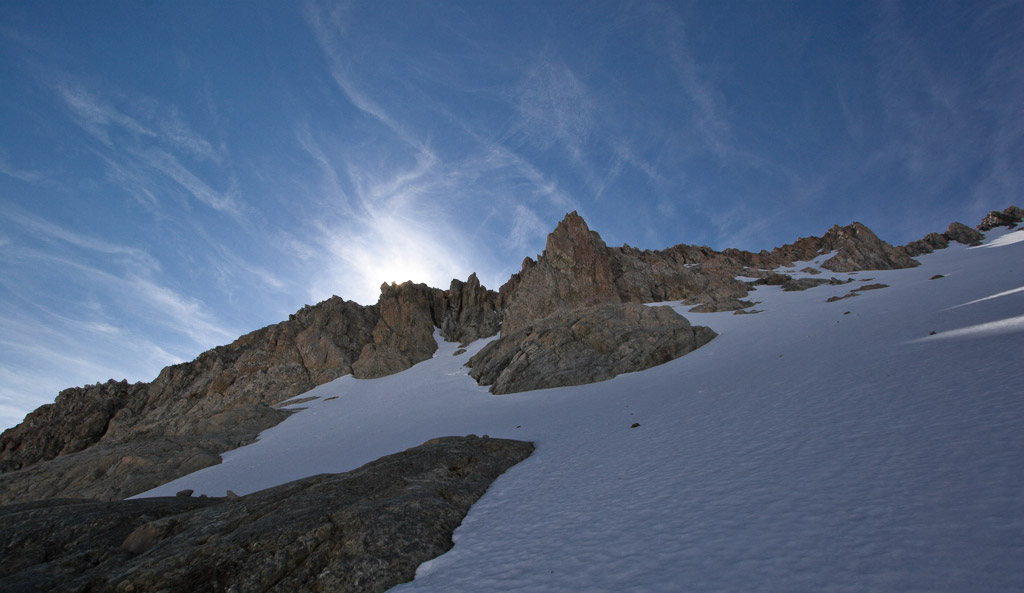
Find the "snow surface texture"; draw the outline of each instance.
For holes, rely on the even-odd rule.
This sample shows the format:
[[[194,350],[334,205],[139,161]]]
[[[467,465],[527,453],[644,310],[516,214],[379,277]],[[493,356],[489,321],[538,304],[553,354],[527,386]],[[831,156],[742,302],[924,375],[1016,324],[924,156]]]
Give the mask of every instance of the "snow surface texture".
[[[416,580],[393,591],[616,591],[1024,591],[1024,241],[1024,232],[992,232],[985,247],[954,246],[919,258],[924,266],[908,270],[821,275],[858,280],[851,284],[784,293],[777,287],[761,287],[751,295],[762,314],[689,314],[691,322],[710,326],[721,335],[697,351],[664,365],[597,384],[494,397],[473,382],[463,365],[483,344],[454,357],[455,345],[442,342],[435,357],[399,374],[367,382],[345,377],[311,391],[304,410],[261,436],[259,442],[223,455],[225,461],[145,494],[166,495],[188,487],[209,495],[242,494],[319,472],[340,472],[436,436],[473,433],[535,441],[536,453],[498,479],[457,530],[452,551],[420,567]],[[868,280],[891,286],[828,304]]]

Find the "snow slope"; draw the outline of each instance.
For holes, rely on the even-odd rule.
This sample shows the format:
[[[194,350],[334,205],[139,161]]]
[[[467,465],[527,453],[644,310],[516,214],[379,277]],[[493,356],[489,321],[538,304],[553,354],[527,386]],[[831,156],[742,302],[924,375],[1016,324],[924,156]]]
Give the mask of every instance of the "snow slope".
[[[534,440],[538,451],[500,478],[464,519],[452,551],[420,567],[416,580],[393,591],[1023,591],[1024,580],[1024,232],[991,232],[986,247],[955,246],[920,258],[924,266],[908,270],[833,275],[857,282],[790,293],[766,286],[752,293],[759,315],[686,314],[693,323],[711,326],[721,335],[703,348],[668,364],[593,385],[496,396],[473,383],[462,366],[482,343],[455,357],[455,345],[442,342],[435,357],[400,374],[367,382],[346,377],[312,390],[303,411],[261,435],[259,442],[226,454],[223,462],[142,495],[168,495],[184,488],[219,496],[229,489],[242,494],[316,473],[344,471],[436,436],[471,433]],[[859,285],[882,282],[891,286],[830,303]]]

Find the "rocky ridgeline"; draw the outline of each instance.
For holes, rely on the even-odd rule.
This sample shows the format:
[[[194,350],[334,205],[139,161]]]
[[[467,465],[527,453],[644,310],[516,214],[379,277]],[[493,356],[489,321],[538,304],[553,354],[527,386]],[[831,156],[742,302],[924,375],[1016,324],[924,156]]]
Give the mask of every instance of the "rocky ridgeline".
[[[496,333],[500,319],[493,308],[497,294],[482,288],[474,275],[466,282],[453,281],[450,291],[429,288],[421,284],[384,285],[379,304],[367,307],[335,297],[292,314],[288,320],[247,334],[229,345],[208,350],[193,361],[165,368],[152,383],[110,382],[62,391],[55,402],[32,411],[21,424],[0,435],[0,503],[60,496],[84,496],[108,501],[136,494],[220,461],[220,454],[253,441],[258,434],[289,416],[272,405],[346,374],[370,379],[402,370],[430,357],[436,349],[432,328],[440,326],[446,339],[474,339],[485,332]]]
[[[273,405],[345,374],[368,379],[396,373],[431,357],[436,350],[435,327],[446,340],[466,343],[502,332],[503,338],[472,359],[473,376],[493,383],[496,392],[596,381],[665,361],[667,351],[681,354],[701,344],[706,328],[690,328],[692,345],[686,347],[682,328],[665,343],[642,340],[651,320],[626,308],[581,310],[601,305],[679,300],[695,306],[693,312],[741,310],[751,304],[742,300],[755,283],[779,284],[796,291],[828,280],[796,280],[772,270],[830,254],[820,267],[837,272],[918,266],[912,257],[947,245],[951,240],[974,245],[984,236],[959,222],[901,248],[890,246],[860,223],[832,227],[821,237],[808,237],[770,251],[713,250],[705,246],[679,245],[662,250],[641,250],[630,246],[610,247],[575,212],[567,215],[549,236],[543,253],[523,265],[497,292],[484,288],[473,274],[464,282],[454,279],[447,291],[414,283],[384,284],[377,305],[364,306],[335,297],[297,312],[286,321],[249,333],[231,344],[205,352],[194,361],[165,368],[152,383],[111,382],[62,391],[57,400],[30,413],[23,423],[0,434],[0,503],[64,496],[84,496],[108,500],[127,497],[219,461],[219,454],[252,441],[258,433],[288,416]],[[575,334],[557,325],[584,321],[595,328],[594,315],[632,338],[624,343],[601,331],[589,336],[590,349],[572,351]],[[536,377],[571,359],[576,371],[555,373],[561,379],[525,381],[512,376],[524,363],[526,351]],[[1021,223],[1021,208],[1012,207],[988,214],[979,229]],[[658,320],[675,327],[687,321],[671,311]],[[616,356],[632,361],[629,365],[613,363]]]
[[[471,436],[434,439],[421,446],[377,460],[348,473],[318,475],[237,498],[191,498],[187,496],[106,502],[64,498],[0,506],[0,590],[9,593],[64,592],[68,591],[196,593],[230,591],[331,592],[379,592],[413,579],[418,565],[451,549],[453,532],[473,504],[499,475],[531,454],[533,446],[527,442]]]

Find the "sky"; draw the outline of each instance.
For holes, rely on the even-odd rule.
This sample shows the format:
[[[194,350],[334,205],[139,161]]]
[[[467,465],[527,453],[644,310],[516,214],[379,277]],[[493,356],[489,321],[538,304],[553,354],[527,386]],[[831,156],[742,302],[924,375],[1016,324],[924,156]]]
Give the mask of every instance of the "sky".
[[[862,221],[891,243],[906,243],[958,219],[974,225],[987,211],[1022,202],[1024,166],[1024,2],[445,2],[0,2],[0,427],[10,426],[65,387],[113,379],[152,380],[164,365],[181,362],[332,295],[372,305],[383,282],[412,280],[443,288],[475,271],[485,286],[496,290],[568,212],[576,209],[609,244],[655,249],[681,243],[760,250],[823,232],[831,225]]]

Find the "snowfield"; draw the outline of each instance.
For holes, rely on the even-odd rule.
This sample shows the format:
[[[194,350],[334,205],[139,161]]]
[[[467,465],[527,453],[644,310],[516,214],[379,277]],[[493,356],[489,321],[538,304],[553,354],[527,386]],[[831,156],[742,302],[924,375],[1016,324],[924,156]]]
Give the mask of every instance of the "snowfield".
[[[345,377],[311,390],[301,412],[262,434],[258,443],[224,454],[224,461],[140,496],[170,495],[187,487],[208,495],[243,494],[317,473],[345,471],[437,436],[473,433],[535,441],[537,452],[497,480],[456,531],[453,550],[421,566],[414,581],[395,588],[395,592],[848,591],[1024,591],[1024,231],[991,231],[983,248],[952,247],[918,258],[924,265],[908,270],[835,274],[825,270],[821,277],[854,278],[854,283],[785,294],[777,287],[760,287],[750,295],[761,314],[687,313],[688,307],[669,302],[693,323],[712,327],[720,336],[699,350],[662,366],[591,385],[495,396],[475,384],[463,365],[484,342],[455,357],[456,344],[441,342],[434,358],[396,375],[370,381]],[[890,286],[831,303],[825,300],[875,282]]]

